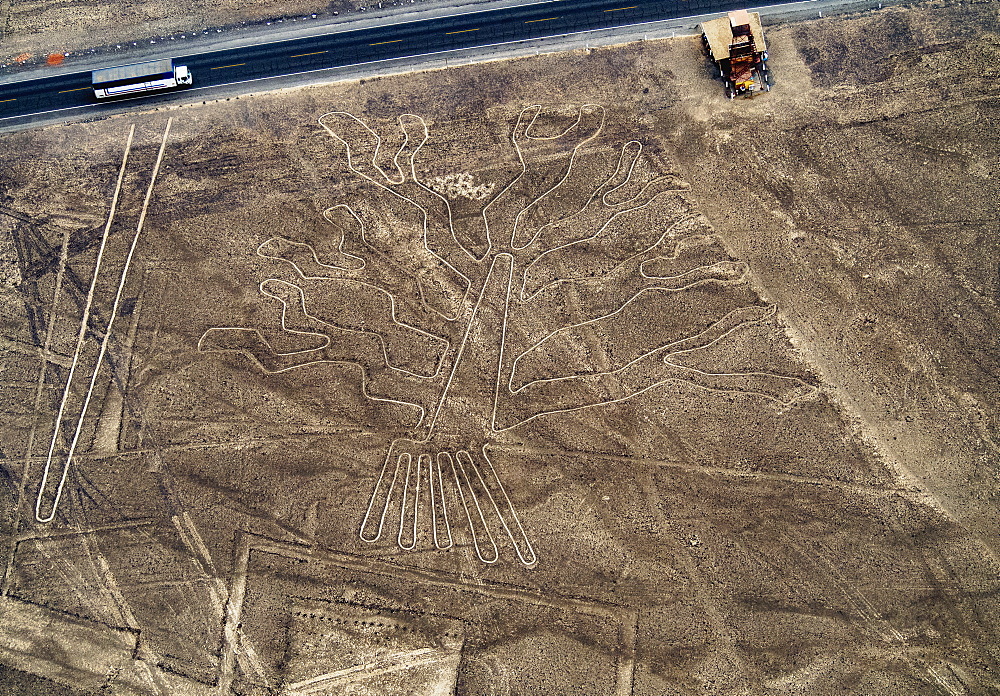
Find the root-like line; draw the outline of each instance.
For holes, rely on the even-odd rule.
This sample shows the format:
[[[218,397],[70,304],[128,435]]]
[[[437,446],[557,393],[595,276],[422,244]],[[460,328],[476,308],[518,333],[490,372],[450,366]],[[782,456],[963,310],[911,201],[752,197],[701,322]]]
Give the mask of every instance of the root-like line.
[[[436,458],[432,462],[430,477],[430,486],[432,517],[432,530],[435,547],[440,550],[446,550],[452,548],[454,544],[453,537],[447,511],[447,506],[444,495],[444,487],[442,473],[441,459],[447,453],[438,453]],[[442,544],[439,537],[438,510],[437,502],[439,502],[444,530],[447,535],[447,544]],[[438,495],[439,501],[435,500],[435,492],[434,465],[436,465]]]
[[[141,235],[154,187],[162,161],[173,118],[168,118],[167,123],[153,169],[131,245],[127,254],[109,318],[100,347],[72,440],[64,461],[62,474],[53,499],[51,511],[47,517],[41,517],[41,508],[56,440],[55,433],[51,444],[48,458],[36,501],[35,510],[36,521],[44,523],[52,521],[55,517],[68,474],[71,461],[80,437],[91,399],[110,340],[114,322],[128,278],[131,263]],[[86,330],[86,320],[81,329],[73,364],[75,368]],[[92,299],[98,276],[96,267],[88,298],[88,309]],[[124,160],[115,196],[116,204],[125,165]],[[100,253],[103,253],[111,218],[109,217]],[[70,389],[71,379],[67,383],[64,400]],[[134,132],[134,128],[130,132],[129,145]],[[60,423],[57,419],[57,432]]]
[[[409,462],[410,454],[398,454],[395,466],[380,516],[377,530],[375,534],[366,536],[366,532],[372,512],[378,498],[378,494],[382,486],[382,482],[385,478],[391,459],[392,450],[391,446],[378,480],[371,496],[368,508],[364,517],[359,535],[362,540],[369,543],[374,543],[381,538],[384,527],[385,519],[388,513],[392,498],[392,493],[396,485],[400,470],[403,457],[407,457]]]

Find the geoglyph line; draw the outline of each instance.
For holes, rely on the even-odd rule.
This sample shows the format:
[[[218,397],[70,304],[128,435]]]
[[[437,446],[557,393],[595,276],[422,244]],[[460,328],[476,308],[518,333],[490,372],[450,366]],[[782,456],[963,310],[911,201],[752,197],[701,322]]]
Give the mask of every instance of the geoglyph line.
[[[476,466],[467,451],[461,450],[453,456],[449,453],[438,453],[446,455],[455,476],[458,492],[473,541],[476,553],[480,560],[486,563],[495,562],[498,556],[496,542],[491,533],[478,496],[474,494],[466,464],[470,468]],[[641,262],[638,269],[640,277],[646,280],[661,281],[679,281],[679,286],[662,286],[667,291],[680,291],[705,282],[714,282],[726,284],[740,283],[745,280],[746,266],[725,262],[693,268],[683,273],[673,276],[663,276],[650,274],[647,270],[647,263],[663,258],[676,259],[687,244],[687,240],[680,240],[670,257],[660,257]],[[374,541],[380,538],[401,470],[402,455],[398,454],[391,481],[383,499],[381,495],[388,473],[387,471],[395,446],[387,457],[374,491],[362,527],[361,537],[367,541]],[[629,183],[642,145],[634,146],[631,141],[623,147],[616,170],[598,189],[575,215],[591,204],[598,195],[605,205],[609,204],[608,196]],[[604,224],[589,238],[571,242],[549,250],[544,253],[595,239],[621,215],[651,204],[663,192],[655,190],[655,185],[661,182],[665,177],[647,184],[633,197],[615,206],[615,210]],[[492,250],[493,234],[489,229],[488,210],[518,183],[529,169],[520,145],[520,140],[525,137],[538,116],[539,110],[535,108],[531,119],[525,126],[526,109],[520,116],[512,138],[522,166],[522,173],[512,181],[484,207],[483,217],[487,227],[487,240],[490,246],[487,257]],[[500,381],[497,381],[494,397],[491,426],[492,432],[503,432],[542,415],[573,410],[578,410],[625,400],[677,377],[672,375],[669,379],[655,381],[642,389],[633,391],[620,399],[604,400],[597,404],[585,404],[569,408],[544,410],[528,418],[502,429],[497,427],[497,412],[499,401]],[[398,544],[404,550],[413,548],[416,543],[416,527],[418,520],[418,497],[413,498],[413,507],[412,516],[413,532],[406,530],[410,538],[404,541],[404,527],[410,515],[408,511],[412,455],[406,454],[407,469],[406,480],[403,484],[403,495],[400,512],[400,526],[397,538]],[[429,432],[425,441],[430,438],[448,394],[458,368],[462,361],[471,330],[476,323],[485,291],[481,292],[468,323],[464,337],[452,364],[452,370],[445,384],[435,413],[431,420]],[[502,258],[510,264],[503,319],[500,328],[500,351],[498,368],[503,368],[503,348],[506,344],[506,340],[509,317],[510,286],[513,276],[514,259],[510,254],[500,253],[494,256],[488,273],[483,285],[484,291],[491,281],[493,274],[497,271],[496,264]],[[511,245],[515,245],[516,235],[516,224],[521,221],[530,208],[559,188],[571,177],[577,149],[597,135],[599,128],[577,144],[570,156],[570,160],[561,180],[519,210],[515,219],[515,228],[511,233]],[[526,565],[533,565],[535,561],[533,552],[527,543],[528,554],[523,554],[514,540],[514,536],[489,488],[481,478],[481,474],[478,469],[474,469],[483,484],[491,505],[502,525],[504,530],[513,543],[520,559]],[[646,249],[632,255],[604,272],[601,276],[606,276],[613,271],[642,256],[647,255],[684,224],[692,219],[696,219],[698,215],[689,215],[676,222],[653,244]],[[669,361],[665,358],[664,362],[677,370],[713,377],[747,377],[751,375],[725,373],[711,374],[685,367]],[[377,500],[385,500],[380,512],[378,529],[374,534],[366,533]],[[737,328],[750,322],[741,322],[708,342],[679,352],[689,352],[693,350],[706,348],[728,335]],[[623,311],[637,296],[653,288],[645,288],[637,292],[617,309],[587,323],[600,321]],[[736,269],[742,268],[744,273],[728,278],[698,278],[698,274],[723,274],[732,266]],[[418,455],[416,469],[418,478],[413,484],[418,496],[422,466],[420,461],[424,455]],[[660,347],[633,361],[617,372],[620,373],[640,360],[657,352],[667,352]],[[580,124],[584,116],[584,112],[581,108],[576,122],[554,138],[560,137]],[[512,383],[514,369],[508,381],[508,388],[512,397],[529,385],[525,385],[515,390]],[[518,524],[518,528],[526,542],[525,536],[508,497],[505,501]],[[432,528],[436,531],[437,525],[436,508],[432,505]],[[545,226],[542,226],[525,246],[517,250],[525,248],[535,241]],[[696,244],[703,243],[705,235],[700,235],[692,241]],[[526,274],[522,284],[522,299],[525,293]],[[411,156],[411,173],[415,181],[416,176],[412,169],[413,160]],[[693,278],[690,283],[680,282],[687,277]],[[642,201],[645,196],[646,200],[638,205],[628,206],[638,201]],[[517,362],[527,351],[515,358],[515,368]],[[506,492],[501,485],[499,489],[506,497]],[[760,376],[771,376],[764,373],[753,373]],[[626,156],[631,156],[631,160],[626,165]],[[495,470],[490,462],[491,472],[495,475]],[[484,460],[489,461],[484,448]],[[686,344],[683,340],[672,345]],[[654,191],[652,195],[647,194],[652,187]],[[558,279],[559,283],[570,279]],[[748,390],[732,390],[743,393]],[[482,529],[481,533],[477,533],[477,528]],[[576,376],[563,379],[576,379]],[[575,326],[569,329],[579,328]]]
[[[654,202],[662,194],[687,190],[686,184],[669,187],[664,186],[673,179],[668,176],[658,177],[644,184],[636,194],[630,198],[616,203],[611,203],[607,198],[617,191],[629,184],[643,148],[637,141],[630,141],[621,148],[618,164],[614,173],[598,187],[578,210],[558,220],[541,226],[532,238],[522,249],[535,244],[546,230],[555,225],[576,219],[583,215],[599,200],[606,209],[617,211],[590,236],[561,244],[541,252],[529,265],[529,269],[544,256],[562,249],[598,238],[618,216],[639,210]],[[522,299],[527,281],[527,270],[521,292]],[[625,159],[628,153],[632,161],[625,167]]]
[[[306,696],[312,694],[327,693],[335,686],[372,680],[384,675],[408,670],[436,663],[448,658],[450,653],[439,648],[426,647],[388,655],[375,662],[358,665],[290,684],[281,691],[282,696]]]
[[[467,460],[474,468],[492,506],[514,548],[519,559],[526,567],[533,567],[537,562],[537,557],[513,504],[498,474],[489,457],[484,444],[482,450],[483,460],[487,465],[491,479],[502,496],[503,508],[498,504],[485,479],[480,467],[476,467],[470,455],[463,451],[459,452],[460,458],[463,453]],[[510,524],[506,518],[504,512],[509,512],[511,519]],[[511,528],[512,524],[519,534],[516,538]],[[519,542],[523,542],[524,550],[519,546]]]
[[[741,321],[709,341],[689,348],[672,351],[670,349],[680,343],[695,341],[712,333],[713,329],[723,324],[739,312],[747,309],[735,310],[719,320],[712,326],[696,335],[650,350],[615,370],[532,380],[515,388],[513,383],[517,364],[527,353],[558,333],[601,321],[624,310],[624,306],[606,315],[552,332],[516,357],[512,366],[506,386],[511,396],[515,396],[529,387],[544,383],[568,383],[584,377],[593,379],[604,376],[618,377],[627,373],[629,369],[658,353],[663,353],[663,362],[680,371],[707,377],[776,377],[772,373],[760,372],[736,373],[726,372],[710,373],[674,362],[670,357],[709,348],[738,330],[752,325],[764,323],[774,316],[777,307],[771,305],[766,316]],[[672,381],[688,381],[676,375],[669,375],[618,398],[560,408],[543,410],[508,426],[500,427],[497,423],[501,384],[497,382],[491,426],[492,431],[496,433],[506,432],[543,416],[577,411],[624,402],[657,387]],[[698,389],[718,393],[753,394],[787,406],[792,402],[782,401],[767,393],[746,389],[720,389],[693,383]],[[796,378],[782,378],[797,382],[805,393],[796,397],[796,401],[817,389]],[[664,288],[647,288],[637,293],[626,304],[630,303],[643,293]],[[708,282],[721,281],[698,281],[687,286],[672,291],[678,291]]]
[[[396,486],[403,455],[398,455],[395,464],[391,480],[385,498],[385,503],[382,509],[377,529],[374,535],[366,535],[366,530],[369,525],[369,521],[374,508],[379,498],[378,493],[381,489],[387,473],[392,454],[392,448],[390,448],[376,484],[360,529],[359,535],[362,540],[370,543],[374,543],[381,539],[387,514],[392,501],[392,493]]]
[[[469,259],[478,262],[482,260],[476,257],[463,246],[454,233],[454,223],[451,206],[447,199],[432,188],[425,185],[417,179],[415,165],[416,156],[429,137],[426,123],[422,117],[412,114],[399,115],[397,121],[404,134],[404,141],[394,158],[393,163],[399,175],[399,181],[392,181],[376,163],[379,149],[381,145],[381,137],[353,115],[346,112],[330,112],[320,117],[320,124],[335,138],[348,148],[348,165],[351,170],[384,189],[389,190],[379,182],[373,180],[359,171],[352,163],[350,145],[323,123],[323,119],[331,115],[346,116],[364,128],[377,142],[372,161],[373,167],[390,183],[400,185],[406,183],[406,177],[399,165],[398,159],[409,143],[409,133],[404,124],[404,118],[411,118],[419,122],[424,134],[420,144],[410,153],[408,166],[412,182],[432,197],[437,198],[447,212],[448,230],[455,246],[465,252]],[[424,218],[424,243],[430,253],[434,254],[426,244],[428,211],[424,206],[411,198],[390,190],[390,192],[407,201],[422,211]],[[471,289],[471,281],[462,273],[464,279]]]
[[[97,379],[109,345],[113,327],[128,277],[131,265],[145,221],[154,186],[160,169],[173,118],[168,118],[141,210],[134,236],[126,256],[122,273],[114,299],[112,308],[84,400],[81,412],[67,453],[64,460],[61,477],[52,504],[52,509],[47,517],[42,517],[41,508],[59,427],[57,419],[57,424],[36,502],[35,510],[36,520],[47,524],[54,519],[68,474],[70,464],[79,440]],[[89,318],[89,309],[99,273],[99,261],[88,297],[88,302],[85,317]],[[85,336],[87,320],[82,326],[74,359],[74,367]],[[111,216],[106,227],[99,256],[103,255],[107,233],[110,229]],[[116,201],[124,171],[125,160],[119,178],[119,185],[116,189]],[[72,381],[70,377],[67,381],[67,395]],[[129,146],[134,131],[130,130]]]
[[[377,333],[342,327],[334,327],[341,330],[375,335],[380,341],[387,366],[418,377],[434,378],[439,374],[445,358],[451,347],[451,342],[447,339],[436,335],[402,321],[398,317],[396,299],[394,295],[383,288],[373,284],[347,277],[337,276],[328,277],[308,275],[294,262],[279,256],[268,254],[262,251],[265,245],[273,243],[277,239],[291,246],[305,247],[319,265],[339,271],[345,270],[319,262],[315,249],[312,245],[302,242],[295,242],[281,238],[271,238],[262,243],[257,249],[257,255],[265,259],[282,261],[291,265],[299,276],[306,280],[327,280],[334,279],[357,284],[375,291],[383,295],[388,299],[390,307],[390,318],[396,325],[425,336],[429,341],[444,344],[442,355],[433,373],[428,375],[414,373],[391,365],[385,339]],[[301,308],[304,315],[321,324],[332,325],[306,312],[303,289],[296,285],[301,297]],[[328,210],[336,208],[344,208],[357,220],[362,229],[362,235],[364,239],[364,224],[348,206],[336,206]],[[269,294],[263,288],[263,282],[261,286],[261,294]],[[288,282],[277,279],[268,279],[280,282]],[[357,257],[344,253],[353,258]]]
[[[734,326],[709,342],[693,348],[669,352],[671,344],[649,351],[616,370],[590,373],[582,377],[594,379],[605,376],[619,377],[633,366],[657,353],[664,353],[663,362],[679,371],[706,377],[737,377],[741,378],[756,377],[778,377],[797,384],[800,391],[789,401],[783,401],[770,394],[750,389],[726,389],[707,386],[676,375],[668,375],[618,398],[602,400],[598,402],[541,411],[510,425],[502,427],[497,426],[497,415],[499,399],[495,400],[491,425],[493,432],[502,433],[525,424],[542,416],[579,411],[623,402],[645,393],[656,387],[672,382],[687,383],[700,390],[719,394],[749,394],[770,400],[786,407],[817,392],[816,388],[797,378],[780,376],[764,372],[733,373],[729,372],[710,373],[670,361],[671,356],[708,348],[724,339],[736,331],[749,326],[766,322],[770,317],[762,317],[761,319],[744,321]],[[509,381],[508,388],[513,395],[531,386],[539,383],[568,382],[576,380],[581,376],[572,375],[564,377],[546,378],[534,380],[515,389]],[[772,317],[776,308],[771,305],[770,310]],[[708,333],[712,326],[699,336]],[[678,343],[691,339],[682,339]]]
[[[283,352],[274,350],[259,329],[231,326],[211,327],[205,331],[199,340],[197,347],[199,352],[233,352],[242,354],[248,357],[266,374],[277,374],[304,367],[320,364],[340,364],[356,366],[362,371],[362,390],[365,396],[375,401],[380,401],[418,409],[419,413],[418,425],[423,422],[426,411],[424,407],[416,403],[400,400],[375,396],[368,391],[369,378],[365,369],[352,361],[321,358],[294,363],[277,369],[269,368],[248,350],[237,348],[206,347],[205,342],[212,343],[212,337],[216,332],[223,333],[245,332],[254,334],[273,356],[280,358],[311,354],[319,354],[333,342],[330,336],[319,332],[298,330],[288,326],[286,320],[287,304],[283,298],[267,290],[264,284],[271,282],[287,284],[297,290],[303,315],[318,324],[329,326],[338,331],[376,337],[380,342],[388,369],[418,377],[426,377],[392,365],[389,360],[385,343],[382,337],[372,332],[333,326],[308,313],[305,307],[304,294],[301,287],[276,279],[269,279],[262,282],[259,287],[260,293],[282,303],[281,329],[292,334],[322,338],[322,345],[315,347]],[[409,329],[413,329],[444,342],[450,347],[450,342],[396,320],[394,315],[396,323]],[[439,361],[434,376],[440,372],[442,363],[447,354],[447,347]]]
[[[623,213],[641,208],[647,204],[631,205],[646,197],[651,189],[658,190],[649,199],[648,204],[661,193],[688,189],[686,185],[679,188],[659,188],[663,184],[671,179],[667,176],[660,177],[645,183],[634,196],[617,203],[611,203],[607,198],[630,183],[637,163],[644,148],[639,141],[629,141],[622,146],[619,155],[619,160],[615,170],[601,185],[597,187],[580,209],[569,215],[561,218],[555,222],[564,222],[582,214],[600,198],[601,204],[610,209],[621,208]],[[519,224],[521,215],[525,214],[569,180],[578,149],[598,135],[600,130],[591,138],[586,140],[574,149],[564,177],[554,186],[525,207],[517,216],[515,225]],[[516,230],[512,233],[512,249],[519,251],[526,249],[535,244],[544,232],[557,223],[551,222],[540,226],[528,241],[520,247],[513,244],[513,240]],[[604,228],[606,223],[597,233],[588,239],[598,236]],[[577,240],[562,247],[586,240]],[[626,157],[631,158],[626,167]],[[552,251],[561,247],[555,247],[547,251]]]
[[[643,289],[632,297],[626,304],[610,313],[581,323],[558,329],[528,348],[515,358],[508,383],[511,393],[516,394],[529,387],[539,383],[556,382],[577,379],[576,375],[531,380],[518,387],[513,387],[513,378],[517,371],[516,365],[526,354],[542,345],[551,337],[560,333],[573,331],[581,327],[597,323],[622,312],[628,305],[646,292],[662,290],[659,288]],[[729,313],[701,332],[693,335],[650,350],[635,358],[621,367],[611,371],[587,373],[588,375],[617,375],[624,372],[633,365],[642,361],[651,355],[662,352],[669,355],[669,349],[678,343],[694,341],[711,334],[716,327],[723,326],[732,318],[736,318],[739,313],[746,313],[747,308],[739,308]],[[753,318],[748,318],[733,325],[722,334],[717,336],[708,343],[677,352],[685,352],[707,348],[729,335],[737,329],[747,325],[761,323],[773,317],[777,309],[773,305],[768,308],[768,314]]]
[[[20,529],[21,511],[21,500],[23,499],[30,466],[33,460],[32,454],[39,424],[39,417],[41,410],[42,397],[46,389],[45,378],[48,366],[52,337],[56,321],[56,313],[65,269],[67,263],[70,232],[68,228],[64,230],[63,239],[53,293],[53,297],[43,346],[40,353],[42,359],[39,371],[34,402],[32,423],[25,451],[24,464],[17,494],[17,501],[14,508],[14,521],[11,529]],[[0,582],[0,596],[6,596],[9,591],[8,582],[13,569],[18,539],[15,534],[12,538],[5,562],[4,572]]]
[[[523,215],[527,214],[530,210],[563,185],[569,178],[579,151],[583,146],[594,140],[603,128],[606,116],[606,111],[603,107],[593,104],[586,104],[580,107],[576,122],[557,135],[544,137],[532,136],[528,134],[541,112],[540,105],[536,110],[531,122],[521,131],[521,137],[525,140],[556,140],[565,136],[580,125],[583,121],[585,109],[596,109],[600,111],[600,123],[590,136],[582,139],[574,146],[570,154],[565,173],[561,179],[522,208],[515,217],[511,232],[510,243],[511,249],[518,251],[528,248],[537,236],[537,232],[524,246],[517,246],[515,242],[517,231]],[[525,161],[516,129],[512,139],[520,162],[522,166],[522,172],[507,189],[511,188],[515,182],[521,179],[527,171],[527,165]]]
[[[233,681],[236,675],[237,652],[239,648],[239,640],[242,632],[240,622],[247,587],[249,559],[251,550],[251,537],[238,529],[235,543],[233,572],[229,585],[230,590],[227,598],[223,620],[223,633],[216,692],[217,696],[230,696]]]
[[[308,248],[313,260],[317,266],[330,269],[332,273],[347,272],[356,272],[364,269],[367,265],[367,261],[363,258],[344,251],[345,237],[342,235],[336,252],[344,256],[357,261],[359,265],[355,267],[344,267],[326,263],[319,260],[317,253],[314,247],[308,243],[289,240],[279,236],[272,237],[259,245],[256,252],[259,257],[284,261],[293,265],[302,277],[308,279],[326,279],[328,276],[306,276],[297,265],[282,257],[265,253],[263,250],[266,245],[279,241],[292,246],[304,246]],[[328,216],[330,211],[341,208],[345,209],[359,221],[359,225],[363,226],[355,213],[346,205],[331,206],[322,212],[325,219],[333,225]]]
[[[468,450],[440,451],[433,457],[426,452],[415,456],[407,451],[393,455],[398,449],[398,440],[388,453],[361,526],[360,538],[371,544],[381,540],[397,488],[402,488],[399,510],[399,523],[396,540],[400,550],[414,550],[418,542],[421,500],[429,497],[432,535],[435,548],[446,551],[454,546],[454,538],[447,510],[443,470],[447,468],[454,486],[454,494],[467,522],[474,552],[482,563],[495,564],[500,556],[496,538],[491,531],[491,520],[497,520],[519,559],[527,568],[537,564],[537,556],[513,504],[484,446],[481,451],[483,464],[479,464]],[[427,496],[421,495],[422,484],[426,480]],[[378,515],[377,528],[373,520],[373,513]],[[382,501],[381,510],[376,507],[377,501]],[[444,542],[438,531],[443,530]]]
[[[560,283],[588,280],[589,276],[572,276],[561,278],[543,285],[530,295],[526,294],[529,272],[545,257],[566,249],[597,239],[619,217],[653,204],[659,196],[659,192],[641,206],[620,210],[613,214],[599,230],[589,237],[564,244],[542,252],[525,269],[520,292],[520,301],[529,302],[538,296],[543,291]],[[671,224],[656,241],[645,249],[629,256],[607,270],[601,277],[606,276],[637,258],[648,254],[660,246],[686,223],[699,218],[700,214],[688,214]],[[647,261],[663,259],[675,260],[683,250],[684,238],[678,241],[678,247],[670,257],[658,257]],[[656,280],[665,279],[660,276],[647,275],[642,267],[645,262],[640,265],[640,274],[645,279]],[[706,235],[695,235],[700,238]]]
[[[429,466],[432,462],[437,465],[430,471],[430,485],[432,520],[432,534],[435,547],[440,550],[446,550],[455,546],[447,511],[447,506],[444,496],[444,488],[441,463],[442,456],[448,454],[439,452],[435,458],[431,459],[429,455],[420,455],[427,457]],[[438,512],[440,508],[441,522],[447,536],[447,543],[443,544],[439,541],[438,527],[439,529]],[[437,500],[435,500],[435,470],[437,475]]]
[[[397,537],[398,546],[403,550],[412,550],[416,547],[418,536],[419,505],[420,495],[420,466],[423,455],[417,457],[416,477],[413,483],[413,492],[412,531],[410,543],[405,543],[403,539],[406,522],[411,476],[411,467],[414,459],[409,453],[397,457],[397,467],[404,457],[406,461],[406,473],[403,485],[402,503],[401,507],[399,533]]]
[[[451,369],[428,429],[433,430],[441,410],[445,402],[456,373],[461,363],[461,359],[468,343],[470,334],[475,324],[485,292],[496,269],[497,264],[501,259],[510,265],[508,272],[508,297],[510,281],[512,277],[514,260],[510,254],[497,254],[494,258],[484,281],[482,290],[470,317],[462,341],[454,358]]]
[[[457,452],[451,459],[451,463],[462,504],[465,511],[475,552],[480,561],[486,564],[495,563],[499,558],[499,551],[494,537],[491,531],[478,496],[472,491],[472,484],[465,466],[466,461],[472,469],[474,465],[468,452]],[[476,531],[478,524],[489,543],[491,551],[487,556],[483,556],[483,549]],[[476,509],[476,518],[473,520],[472,511],[469,505],[469,499],[471,499]],[[457,460],[458,468],[454,468]]]
[[[258,357],[248,350],[240,348],[206,348],[203,344],[214,331],[253,333],[267,349],[270,355],[278,357],[286,357],[314,351],[312,350],[283,353],[274,350],[260,330],[243,327],[211,327],[200,337],[197,350],[201,352],[236,353],[248,358],[264,373],[270,375],[280,374],[294,369],[323,364],[341,365],[357,368],[361,375],[361,394],[372,401],[389,403],[414,409],[418,412],[415,428],[420,426],[426,417],[426,409],[420,404],[392,398],[376,396],[370,392],[369,378],[364,368],[353,361],[318,359],[295,363],[275,369],[263,364]]]
[[[612,626],[619,637],[621,649],[617,654],[616,696],[627,696],[632,693],[634,677],[638,614],[634,609],[599,600],[587,600],[575,597],[549,594],[514,584],[397,563],[389,560],[336,552],[320,547],[276,541],[244,532],[237,532],[236,553],[230,584],[233,590],[228,603],[224,624],[219,683],[215,692],[220,696],[228,696],[234,679],[237,654],[241,648],[239,630],[252,552],[310,564],[319,564],[325,568],[370,576],[375,584],[381,579],[392,583],[405,582],[434,590],[456,591],[490,600],[513,601],[527,606],[566,611],[597,619]],[[329,675],[317,675],[323,679]]]
[[[418,378],[433,378],[440,374],[444,360],[451,343],[446,339],[434,335],[400,321],[395,317],[395,302],[391,303],[391,318],[399,327],[419,333],[435,342],[446,344],[432,374],[420,374],[392,364],[384,337],[375,332],[333,325],[308,312],[305,305],[305,295],[302,287],[279,279],[267,279],[260,284],[259,289],[261,294],[276,300],[282,304],[282,329],[287,332],[304,335],[314,335],[324,339],[323,345],[319,347],[289,352],[284,355],[293,355],[323,350],[331,345],[332,339],[328,334],[292,329],[287,326],[286,317],[289,306],[284,298],[267,289],[267,284],[285,285],[295,289],[298,299],[298,308],[303,317],[311,321],[344,333],[371,336],[379,342],[384,360],[387,368]],[[380,288],[376,288],[393,300],[392,295]],[[360,283],[369,287],[375,287],[364,283]]]
[[[400,185],[407,181],[398,161],[400,156],[410,143],[410,133],[402,124],[404,116],[414,118],[421,124],[424,134],[422,141],[410,152],[410,170],[413,181],[417,184],[414,166],[414,160],[428,138],[426,124],[421,117],[407,113],[398,118],[404,134],[404,141],[393,160],[399,176],[398,182],[389,177],[376,161],[382,138],[359,119],[346,112],[329,112],[319,118],[320,125],[336,140],[342,143],[347,150],[348,166],[353,172],[372,184],[394,196],[414,206],[421,211],[423,228],[422,242],[425,250],[462,279],[466,286],[465,292],[458,304],[460,308],[464,305],[472,286],[472,280],[453,266],[453,265],[433,251],[427,243],[428,233],[428,212],[426,208],[415,201],[384,184],[357,168],[353,162],[351,146],[323,122],[329,116],[343,116],[351,119],[376,139],[377,145],[370,165],[390,184]],[[443,202],[448,209],[450,219],[450,206],[445,199],[427,187],[420,185],[420,187]],[[444,318],[449,321],[457,320],[461,315],[461,308],[454,316],[439,313]],[[455,240],[458,247],[463,247]]]
[[[92,304],[107,242],[116,211],[136,126],[132,125],[128,133],[121,165],[95,265],[94,274],[86,299],[75,349],[63,394],[55,421],[53,433],[36,499],[35,510],[35,517],[38,522],[48,523],[54,518],[59,500],[68,474],[69,456],[65,461],[50,514],[44,518],[41,513],[41,507],[50,472],[64,413],[80,356],[86,337]]]
[[[382,140],[378,134],[354,116],[343,112],[331,112],[320,117],[319,121],[331,136],[343,144],[346,148],[349,168],[367,181],[416,207],[422,214],[424,231],[423,242],[426,251],[460,277],[466,285],[465,297],[467,297],[472,285],[471,280],[430,249],[427,241],[428,211],[417,202],[393,190],[360,170],[353,160],[354,154],[351,145],[326,125],[323,121],[328,115],[348,116],[354,123],[360,126],[375,140],[376,145],[370,165],[390,184],[404,184],[407,178],[399,165],[399,158],[410,144],[410,133],[402,124],[403,115],[399,118],[405,139],[393,160],[398,177],[392,178],[377,163]],[[353,281],[383,294],[390,300],[391,320],[404,329],[417,331],[435,341],[444,343],[445,347],[434,373],[430,375],[421,375],[392,365],[389,359],[387,347],[382,336],[374,334],[380,342],[387,367],[420,378],[432,378],[438,375],[451,348],[451,342],[447,339],[429,333],[399,320],[397,313],[395,297],[383,288],[361,281]],[[215,331],[254,331],[262,343],[270,348],[260,331],[241,327],[212,327],[203,334],[198,345],[200,351],[205,351],[204,341]],[[303,279],[323,279],[323,277],[309,276],[295,263],[283,258],[265,253],[262,248],[274,238],[258,246],[257,253],[260,257],[289,262]],[[416,407],[421,411],[417,426],[424,424],[425,407],[410,402],[370,396],[366,384],[362,384],[365,395],[376,400]],[[298,363],[276,370],[270,370],[251,354],[251,359],[266,372],[273,373],[324,362],[341,362],[320,359]],[[324,217],[329,221],[330,211],[341,208],[346,209],[358,223],[362,231],[362,240],[368,247],[372,246],[365,233],[365,225],[358,215],[347,206],[334,206],[324,211]],[[410,171],[415,183],[416,175],[413,165],[414,158],[427,139],[425,122],[419,117],[413,116],[421,124],[425,136],[410,154]],[[325,343],[318,348],[285,353],[271,352],[278,357],[284,357],[318,351],[330,345],[330,338],[324,335]],[[307,247],[313,258],[319,265],[334,270],[342,269],[321,262],[315,250],[311,245],[283,240],[287,243]],[[306,311],[303,296],[302,303],[302,314],[322,324],[323,322]],[[310,333],[287,329],[283,308],[282,328],[292,333]],[[412,275],[423,298],[423,284],[419,278]],[[339,251],[352,258],[360,258],[342,251],[345,238],[341,237]],[[262,283],[261,292],[282,301],[283,307],[287,308],[282,299],[266,292]],[[447,204],[443,198],[421,185],[421,187]],[[452,321],[458,318],[458,314],[451,317],[441,314],[444,319]],[[424,300],[423,304],[430,310],[440,314]],[[367,375],[362,368],[363,382],[367,382]],[[360,259],[363,269],[366,263],[364,259]],[[340,330],[353,331],[342,327],[335,327]],[[248,352],[224,350],[224,352]],[[298,288],[301,297],[303,288]]]

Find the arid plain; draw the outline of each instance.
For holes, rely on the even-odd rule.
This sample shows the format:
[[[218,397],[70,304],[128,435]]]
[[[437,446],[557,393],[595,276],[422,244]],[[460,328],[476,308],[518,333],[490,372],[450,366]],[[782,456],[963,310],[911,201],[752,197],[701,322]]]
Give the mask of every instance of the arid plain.
[[[0,525],[6,548],[0,615],[0,693],[479,696],[725,694],[993,694],[1000,688],[998,384],[998,4],[937,3],[768,28],[775,89],[752,100],[726,101],[695,36],[292,90],[17,133],[0,138],[0,299],[2,306]]]

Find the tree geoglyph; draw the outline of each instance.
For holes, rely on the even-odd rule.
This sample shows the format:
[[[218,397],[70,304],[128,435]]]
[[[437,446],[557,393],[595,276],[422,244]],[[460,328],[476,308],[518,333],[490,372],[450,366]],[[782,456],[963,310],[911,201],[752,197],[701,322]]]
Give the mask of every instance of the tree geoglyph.
[[[363,395],[409,415],[409,434],[391,442],[359,527],[360,538],[371,544],[390,537],[404,551],[427,546],[446,551],[465,539],[482,563],[495,563],[507,546],[525,567],[539,562],[531,535],[489,450],[517,438],[518,428],[548,416],[613,405],[672,381],[703,390],[753,395],[786,406],[816,391],[798,378],[772,372],[728,369],[719,352],[750,328],[774,321],[775,307],[763,304],[749,288],[747,265],[727,255],[708,222],[682,195],[687,185],[672,175],[641,177],[637,173],[644,146],[636,140],[625,142],[612,156],[587,150],[605,127],[605,108],[584,104],[566,128],[544,136],[539,105],[522,110],[509,137],[519,164],[511,177],[478,185],[485,196],[464,196],[479,212],[457,217],[438,180],[422,179],[417,163],[430,134],[422,117],[406,114],[397,119],[404,140],[386,168],[381,135],[350,113],[330,112],[319,119],[359,184],[348,200],[325,209],[326,230],[301,239],[270,237],[255,250],[274,277],[261,282],[260,293],[274,302],[275,317],[294,348],[286,350],[269,342],[259,327],[225,326],[208,328],[199,342],[200,351],[239,353],[273,376],[329,362],[357,366]],[[645,316],[652,297],[676,299],[677,310],[663,316],[640,349],[619,347],[614,340]]]

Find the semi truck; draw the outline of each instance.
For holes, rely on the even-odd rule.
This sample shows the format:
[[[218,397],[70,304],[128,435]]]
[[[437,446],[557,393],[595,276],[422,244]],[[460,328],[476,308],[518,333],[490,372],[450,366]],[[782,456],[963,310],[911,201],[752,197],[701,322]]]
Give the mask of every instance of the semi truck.
[[[95,97],[100,100],[118,97],[132,96],[148,92],[156,92],[193,84],[193,75],[186,65],[174,65],[173,59],[168,58],[159,60],[96,70],[92,72],[92,85]]]
[[[768,55],[759,13],[740,10],[729,12],[727,16],[701,23],[703,46],[724,82],[727,97],[732,99],[738,96],[751,96],[758,92],[770,90],[771,78],[767,65]]]

